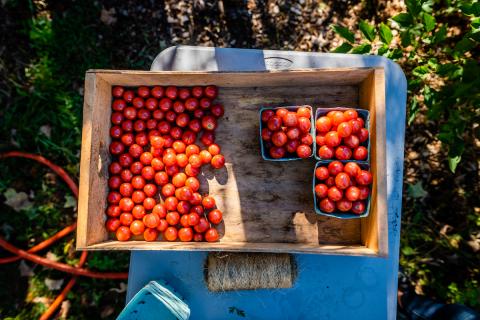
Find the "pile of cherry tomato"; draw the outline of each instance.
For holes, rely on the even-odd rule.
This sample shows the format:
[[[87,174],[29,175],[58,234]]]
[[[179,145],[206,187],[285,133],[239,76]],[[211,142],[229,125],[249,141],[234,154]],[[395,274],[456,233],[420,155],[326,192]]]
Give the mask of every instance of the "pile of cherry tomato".
[[[318,156],[322,159],[329,159],[348,160],[352,159],[359,160],[366,160],[368,156],[368,150],[365,145],[369,137],[369,133],[367,128],[365,128],[365,122],[353,108],[345,111],[340,111],[336,110],[328,112],[325,116],[318,117],[315,122],[316,134],[316,143]]]
[[[314,189],[315,195],[319,201],[319,206],[320,210],[326,213],[331,213],[337,210],[343,213],[350,212],[359,215],[365,212],[366,206],[366,202],[370,194],[370,186],[373,180],[372,174],[367,170],[363,170],[356,162],[349,162],[344,165],[339,161],[333,161],[325,166],[318,166],[315,170],[315,187]]]
[[[296,111],[291,111],[286,108],[268,109],[262,111],[261,118],[262,124],[261,137],[264,142],[265,151],[274,159],[278,159],[286,157],[298,156],[300,158],[309,158],[312,154],[313,137],[310,133],[311,127],[311,108],[306,106],[297,107]]]
[[[215,142],[215,132],[218,120],[224,113],[223,105],[213,102],[218,93],[218,88],[214,86],[184,88],[155,86],[151,87],[141,86],[135,89],[117,86],[112,89],[113,96],[110,134],[112,141],[109,147],[112,159],[109,169],[109,186],[106,228],[109,232],[114,232],[118,240],[123,241],[129,240],[133,236],[142,236],[147,241],[156,241],[161,233],[163,240],[174,241],[205,241],[213,242],[219,240],[219,233],[213,225],[221,224],[223,213],[216,208],[215,199],[207,194],[203,196],[199,193],[200,183],[196,177],[201,171],[201,167],[208,164],[217,169],[222,168],[226,160],[220,153],[221,149]],[[203,150],[197,143],[197,137],[203,146]]]

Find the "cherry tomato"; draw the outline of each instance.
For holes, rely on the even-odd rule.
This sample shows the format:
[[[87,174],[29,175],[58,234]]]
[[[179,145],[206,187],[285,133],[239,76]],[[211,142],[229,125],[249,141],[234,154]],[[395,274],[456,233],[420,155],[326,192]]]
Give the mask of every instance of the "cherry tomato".
[[[199,86],[194,86],[196,87],[193,87],[191,92],[193,97],[199,98],[203,96],[203,88]]]
[[[369,133],[367,129],[365,128],[361,128],[358,133],[358,137],[361,143],[365,142],[366,141],[367,141]]]
[[[165,91],[165,95],[169,98],[173,100],[174,99],[176,99],[178,92],[177,88],[174,86],[168,86]]]
[[[327,168],[328,167],[317,167],[315,170],[315,177],[320,180],[324,180],[328,178],[329,176],[329,172]]]
[[[310,108],[306,107],[299,107],[296,113],[298,117],[303,117],[310,118],[311,116]]]
[[[351,208],[352,212],[356,214],[360,214],[364,213],[365,209],[366,209],[365,204],[363,201],[356,201],[352,203],[352,207]]]
[[[337,132],[340,138],[345,138],[351,135],[352,133],[352,127],[350,123],[348,122],[343,122],[339,124],[337,128]]]
[[[343,139],[345,145],[350,148],[353,149],[357,148],[359,146],[360,142],[359,138],[355,135],[353,134]]]
[[[149,213],[143,217],[143,224],[148,228],[157,228],[160,223],[160,218],[157,214],[151,213]]]
[[[315,194],[318,198],[322,199],[326,197],[327,197],[328,189],[328,187],[324,184],[317,184],[314,189],[315,193]]]
[[[330,213],[334,211],[335,209],[335,202],[334,202],[328,198],[325,198],[321,200],[319,204],[320,210],[326,213]]]
[[[363,160],[367,159],[368,153],[368,152],[367,148],[363,147],[364,146],[360,146],[355,149],[354,150],[353,155],[354,159],[359,160]]]
[[[191,119],[188,125],[189,129],[193,131],[194,132],[198,133],[201,129],[201,123],[199,119]]]
[[[117,191],[113,191],[109,193],[107,197],[107,200],[109,204],[116,204],[121,203],[122,198],[120,193],[116,192]]]
[[[298,157],[302,158],[306,158],[310,157],[312,153],[312,149],[307,145],[303,144],[299,146],[298,147],[296,151]]]
[[[146,183],[144,178],[141,176],[136,176],[131,179],[131,184],[135,189],[142,190],[144,188]]]
[[[221,211],[217,209],[214,209],[208,213],[208,219],[211,223],[215,224],[219,224],[222,220],[223,215]]]
[[[111,115],[111,120],[112,124],[116,125],[120,125],[122,122],[124,117],[122,113],[118,112],[113,112]]]
[[[325,136],[325,144],[330,147],[335,147],[341,144],[341,139],[338,134],[338,133],[334,131],[329,131]]]
[[[189,111],[193,111],[197,109],[199,105],[199,103],[197,99],[195,98],[188,98],[185,102],[185,108]]]
[[[117,218],[108,218],[105,224],[106,229],[110,232],[115,232],[121,225],[121,223],[119,219]]]
[[[160,110],[161,109],[157,109],[155,110],[154,110],[152,114],[153,118],[157,120],[161,120],[164,119],[165,115],[164,111]]]
[[[165,115],[165,119],[169,122],[175,122],[176,118],[177,118],[177,114],[173,111],[167,111]]]
[[[343,171],[344,167],[342,163],[339,161],[333,161],[328,164],[328,169],[331,176],[335,176]]]
[[[355,201],[359,199],[360,195],[360,190],[359,188],[354,186],[349,186],[345,193],[345,198],[350,201]]]
[[[119,188],[119,190],[120,194],[124,197],[130,197],[132,194],[134,190],[134,189],[131,183],[122,183]]]
[[[287,135],[282,131],[280,130],[273,133],[271,138],[272,142],[274,145],[279,147],[284,145],[287,141]]]
[[[188,163],[185,167],[185,173],[189,176],[197,176],[200,172],[200,168],[195,168],[189,164]]]
[[[180,225],[182,225],[184,227],[190,227],[189,223],[188,222],[188,217],[189,215],[187,214],[185,214],[181,216],[180,221]]]
[[[202,201],[202,197],[198,192],[194,192],[192,195],[192,198],[190,199],[190,203],[196,207],[193,208],[198,209],[197,206],[201,208],[203,210],[203,207],[202,206],[198,206],[200,205]],[[203,212],[202,210],[202,214]]]
[[[182,113],[177,116],[176,121],[177,126],[182,127],[182,128],[187,126],[189,122],[190,118],[189,118],[188,114],[184,113]]]
[[[165,166],[172,166],[176,164],[177,162],[176,155],[173,153],[169,153],[165,154],[165,152],[162,160]]]
[[[301,144],[307,145],[309,146],[313,144],[313,140],[312,136],[308,133],[304,133],[301,137],[300,140]]]
[[[168,175],[163,171],[159,171],[161,172],[157,172],[154,177],[155,183],[160,186],[163,186],[168,183],[169,179]]]
[[[170,211],[173,211],[177,209],[178,201],[178,200],[176,197],[172,196],[168,197],[167,197],[164,202],[165,208]]]
[[[108,181],[108,186],[109,184],[110,189],[114,189],[115,190],[119,188],[122,183],[122,181],[120,177],[118,176],[111,176]]]
[[[150,91],[148,87],[144,86],[139,86],[141,87],[138,87],[137,91],[137,95],[144,98],[148,97],[150,95]]]
[[[356,110],[352,109],[349,109],[343,112],[343,113],[345,120],[346,121],[353,120],[351,119],[356,119],[358,116],[358,114]]]
[[[271,117],[275,115],[275,112],[273,110],[267,109],[269,110],[264,110],[261,115],[261,121],[264,122],[268,122]]]
[[[145,216],[146,212],[144,207],[141,205],[135,205],[132,210],[132,214],[135,219],[141,219]]]
[[[344,189],[348,188],[351,184],[350,176],[347,174],[343,172],[339,173],[338,173],[335,178],[335,183],[336,187],[343,190]]]
[[[176,161],[178,166],[182,168],[184,168],[188,163],[188,157],[183,153],[181,154],[177,154],[176,157]]]
[[[216,144],[212,144],[210,145],[209,145],[207,149],[209,153],[213,156],[220,154],[221,150],[219,146]]]
[[[193,240],[193,232],[192,228],[188,227],[187,228],[183,228],[179,229],[178,234],[179,239],[183,242],[189,242]]]
[[[175,191],[175,196],[180,200],[186,201],[190,201],[191,200],[193,196],[193,192],[191,188],[186,186],[179,188]]]
[[[280,117],[276,115],[271,117],[270,118],[267,123],[267,127],[272,131],[276,131],[280,129],[282,124],[282,121]]]
[[[124,91],[123,95],[123,99],[130,103],[133,99],[135,95],[133,91],[131,90],[127,90],[125,91]]]
[[[271,131],[267,128],[262,128],[261,132],[261,136],[263,140],[268,141],[271,139],[273,132]]]
[[[147,129],[152,130],[156,128],[157,126],[157,120],[153,119],[149,119],[146,121],[146,125]],[[151,130],[149,133],[149,137],[150,136],[150,132],[152,132]]]
[[[212,209],[214,208],[216,204],[215,199],[211,196],[205,196],[202,201],[202,204],[205,209]]]
[[[222,168],[225,164],[225,159],[223,155],[219,154],[214,156],[213,156],[211,160],[211,164],[213,168],[218,169]]]
[[[163,196],[165,197],[169,197],[174,195],[176,190],[174,186],[172,184],[168,183],[162,187],[162,191],[161,191]]]
[[[126,107],[123,112],[123,116],[127,119],[130,120],[134,120],[137,116],[137,110],[135,108],[131,107]]]
[[[202,233],[206,231],[210,226],[209,222],[204,218],[202,216],[199,220],[198,224],[194,226],[194,230],[199,233]]]
[[[285,148],[281,147],[278,147],[274,146],[269,149],[269,153],[272,158],[277,159],[281,158],[285,156],[285,152],[286,152]]]
[[[117,240],[122,241],[127,241],[130,239],[131,235],[130,229],[128,227],[124,226],[120,226],[116,231],[116,236]]]
[[[135,97],[132,102],[132,105],[137,109],[143,108],[145,104],[144,100],[140,97]]]
[[[328,198],[333,201],[339,201],[343,196],[343,191],[336,187],[337,186],[333,186],[328,189]]]
[[[168,224],[165,219],[160,219],[160,222],[157,228],[158,231],[163,232],[167,229],[169,225]]]
[[[117,98],[123,97],[122,96],[124,92],[124,88],[120,86],[116,86],[112,88],[112,95]]]
[[[325,184],[329,187],[331,187],[335,185],[335,181],[334,177],[331,176],[329,177],[325,180]]]
[[[156,214],[157,215],[161,218],[165,218],[165,217],[167,213],[167,209],[166,209],[164,204],[156,204],[152,210],[152,214]]]
[[[133,202],[138,204],[143,202],[144,201],[146,197],[144,192],[139,190],[137,190],[132,193],[132,197]]]
[[[207,115],[208,116],[204,116],[201,121],[202,126],[205,130],[212,131],[216,129],[217,127],[217,121],[215,117]]]
[[[286,108],[277,108],[275,112],[276,116],[280,117],[281,118],[289,112]]]
[[[215,142],[215,137],[214,133],[210,131],[207,131],[203,133],[200,139],[200,140],[205,146],[209,146]]]
[[[317,132],[318,133],[326,133],[330,130],[332,126],[332,122],[331,118],[324,116],[322,116],[316,120],[315,124]]]
[[[207,150],[202,150],[199,154],[199,155],[201,159],[203,164],[207,164],[211,162],[212,156]]]
[[[169,111],[172,107],[173,105],[172,100],[171,100],[168,98],[162,98],[159,102],[159,106],[160,110],[165,112]]]
[[[294,112],[287,112],[282,118],[284,126],[290,127],[294,127],[297,126],[298,118],[297,119],[297,114]]]
[[[159,234],[158,230],[151,228],[146,228],[143,234],[144,240],[149,242],[157,240]]]
[[[336,205],[337,209],[343,212],[345,212],[349,211],[352,207],[352,202],[344,199],[341,200],[336,203]]]
[[[200,215],[195,212],[190,212],[192,213],[188,214],[188,222],[189,226],[194,226],[198,224],[200,219]]]
[[[214,228],[209,228],[205,233],[205,240],[208,242],[215,242],[219,240],[219,236],[218,231]]]
[[[217,87],[213,85],[210,85],[205,87],[204,92],[205,96],[210,97],[208,98],[214,99],[216,98],[218,93],[218,89]]]
[[[285,145],[286,151],[290,153],[294,153],[296,152],[298,147],[300,144],[301,143],[297,140],[288,140],[286,144]]]
[[[124,170],[122,170],[120,174],[121,177],[124,182],[130,182],[133,177],[133,175],[130,170],[126,169]]]
[[[178,235],[177,230],[175,227],[168,227],[163,233],[163,238],[168,241],[174,241],[176,240]]]
[[[287,137],[291,140],[295,140],[299,138],[300,136],[300,130],[298,128],[294,127],[290,128],[289,127],[286,133]],[[269,129],[263,128],[267,130]],[[266,140],[268,139],[263,139]]]
[[[329,159],[333,158],[334,154],[334,150],[333,148],[326,145],[322,145],[318,151],[318,156],[322,159]]]
[[[174,175],[172,179],[172,184],[176,187],[178,188],[184,186],[187,179],[187,175],[184,173],[178,173]]]
[[[327,116],[331,118],[332,122],[332,125],[337,126],[341,123],[345,121],[345,118],[343,112],[339,111],[332,111],[328,113]]]
[[[172,165],[174,166],[168,166],[165,168],[165,172],[168,173],[166,174],[172,177],[179,172],[179,167],[176,165]]]
[[[193,237],[193,241],[198,242],[202,242],[203,240],[203,235],[200,233],[195,233]]]
[[[351,158],[352,156],[352,150],[345,146],[340,146],[335,149],[335,155],[336,159],[343,160],[347,160]]]
[[[155,171],[151,166],[144,166],[146,167],[142,168],[141,174],[146,180],[150,180],[154,179]]]
[[[135,137],[135,142],[139,145],[143,147],[147,145],[148,143],[148,137],[146,133],[142,132],[138,133],[137,133]]]
[[[190,90],[186,88],[182,88],[178,90],[178,98],[179,98],[183,100],[184,100],[190,97]]]
[[[188,145],[185,150],[185,154],[189,157],[192,155],[198,155],[200,153],[200,149],[197,145],[193,144],[189,145]]]
[[[182,135],[181,139],[185,144],[190,145],[194,143],[195,143],[197,136],[195,135],[197,134],[192,131],[188,130],[186,130]]]
[[[359,200],[363,200],[367,199],[370,193],[370,191],[369,187],[365,186],[360,186],[358,187],[360,191],[359,198]]]
[[[117,217],[121,214],[121,210],[119,206],[117,205],[109,205],[106,210],[106,214],[110,217]]]
[[[349,175],[352,178],[356,177],[357,175],[361,170],[361,168],[356,163],[352,162],[349,162],[345,164],[343,171]]]
[[[152,210],[154,207],[156,203],[155,199],[151,197],[147,197],[143,202],[143,207],[144,205],[145,210]]]
[[[189,187],[190,188],[195,192],[199,190],[200,186],[200,183],[198,179],[194,177],[188,177],[185,182],[185,186]]]
[[[161,159],[157,158],[153,158],[151,164],[152,168],[157,172],[163,170],[165,168],[164,164]]]
[[[356,182],[360,185],[366,186],[372,183],[373,179],[372,174],[369,172],[365,170],[361,170],[357,175],[356,178]]]
[[[218,118],[222,117],[224,114],[224,109],[223,105],[217,103],[212,106],[210,110],[213,115]]]
[[[109,148],[111,154],[114,155],[118,155],[124,152],[125,148],[123,144],[121,142],[117,141],[112,141]]]
[[[180,220],[180,216],[178,212],[172,211],[173,212],[168,212],[166,216],[166,220],[169,225],[174,226],[178,224]]]
[[[311,128],[311,122],[309,118],[303,117],[298,117],[298,128],[303,132],[309,132]]]
[[[112,126],[110,130],[110,136],[117,139],[121,137],[122,135],[122,130],[120,126]]]
[[[192,154],[189,158],[189,163],[192,167],[199,168],[200,168],[202,164],[202,160],[198,154]]]
[[[185,201],[179,201],[176,209],[179,213],[183,215],[189,213],[191,206],[189,202]]]
[[[120,215],[119,219],[122,225],[127,226],[128,226],[132,223],[134,219],[132,214],[130,213],[125,212]]]
[[[202,109],[207,110],[211,107],[211,100],[207,98],[201,98],[199,104]]]
[[[120,173],[122,169],[121,165],[117,162],[112,162],[109,166],[109,172],[112,174],[118,174]]]

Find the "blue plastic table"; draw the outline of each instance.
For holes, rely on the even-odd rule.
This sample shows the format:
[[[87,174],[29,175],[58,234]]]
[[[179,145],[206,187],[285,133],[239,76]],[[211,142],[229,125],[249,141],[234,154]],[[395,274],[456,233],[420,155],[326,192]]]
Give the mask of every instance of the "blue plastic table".
[[[157,56],[150,70],[166,70],[252,71],[274,69],[281,69],[349,67],[384,67],[386,78],[387,177],[389,237],[389,258],[376,258],[296,254],[299,271],[299,275],[293,288],[289,289],[244,291],[237,291],[222,293],[212,293],[207,290],[204,281],[204,264],[207,252],[172,252],[132,251],[131,256],[127,301],[151,280],[164,279],[185,298],[191,310],[191,319],[242,319],[235,311],[231,313],[231,306],[244,311],[246,319],[396,319],[397,280],[401,208],[407,80],[398,65],[383,57],[373,56],[236,49],[181,46],[166,49]]]

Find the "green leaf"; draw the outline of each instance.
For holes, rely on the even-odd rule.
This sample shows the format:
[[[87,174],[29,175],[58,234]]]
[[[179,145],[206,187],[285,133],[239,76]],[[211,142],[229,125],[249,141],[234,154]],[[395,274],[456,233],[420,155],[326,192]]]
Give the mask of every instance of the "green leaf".
[[[352,45],[346,42],[343,42],[339,47],[335,48],[332,52],[337,53],[345,53],[349,52],[352,48]]]
[[[359,24],[359,28],[363,34],[370,42],[374,41],[376,34],[375,27],[371,25],[369,25],[366,21],[362,20],[361,20]]]
[[[353,49],[351,52],[351,53],[356,54],[365,54],[370,52],[372,48],[370,44],[366,43],[359,45],[353,48]]]
[[[405,3],[407,7],[409,13],[415,16],[419,14],[421,9],[420,1],[418,0],[406,0]]]
[[[334,32],[338,34],[345,39],[350,42],[353,43],[355,42],[354,33],[349,30],[349,29],[338,25],[334,25],[333,28]]]
[[[77,204],[76,198],[70,195],[65,195],[65,201],[64,208],[74,208],[78,205]]]
[[[388,45],[390,44],[393,38],[393,36],[391,30],[387,25],[382,22],[379,27],[379,31],[380,37],[382,41],[383,42]]]
[[[403,255],[407,256],[416,254],[416,251],[412,248],[408,246],[406,246],[401,249],[401,250],[403,254]]]
[[[448,160],[449,169],[450,169],[452,173],[455,173],[457,167],[462,158],[460,154],[460,156],[450,157],[449,155]]]
[[[389,52],[388,46],[385,44],[383,44],[378,50],[377,54],[380,55],[387,55]]]
[[[432,43],[437,44],[445,40],[447,32],[447,27],[446,25],[442,25],[438,31],[434,33],[432,40]]]
[[[401,45],[404,47],[406,47],[410,45],[411,43],[411,35],[409,31],[410,30],[405,30],[400,33],[401,41]]]
[[[466,37],[464,37],[458,42],[454,48],[454,52],[455,51],[460,54],[461,54],[474,48],[476,44],[475,43],[474,41]]]
[[[427,0],[429,1],[424,1],[421,6],[422,10],[426,12],[431,13],[433,11],[431,7],[434,3],[434,1],[432,0]]]
[[[427,65],[421,65],[423,66],[418,66],[412,70],[412,74],[418,77],[421,77],[429,73],[430,71]]]
[[[412,102],[409,108],[408,119],[408,125],[411,125],[413,122],[419,110],[420,110],[418,102],[415,96],[414,96],[412,100]]]
[[[480,18],[475,18],[471,20],[471,24],[473,28],[479,28],[480,26]]]
[[[408,192],[411,197],[416,198],[425,198],[428,194],[423,187],[421,181],[417,182],[418,183],[408,185]]]
[[[405,27],[411,26],[413,22],[413,18],[411,14],[407,13],[401,13],[391,18],[396,22],[400,25],[400,26]]]
[[[400,48],[396,48],[389,53],[387,57],[390,59],[396,60],[402,58],[403,56],[403,52]]]
[[[436,19],[431,15],[427,13],[425,13],[423,14],[423,18],[424,26],[426,31],[429,32],[435,29],[436,21]]]

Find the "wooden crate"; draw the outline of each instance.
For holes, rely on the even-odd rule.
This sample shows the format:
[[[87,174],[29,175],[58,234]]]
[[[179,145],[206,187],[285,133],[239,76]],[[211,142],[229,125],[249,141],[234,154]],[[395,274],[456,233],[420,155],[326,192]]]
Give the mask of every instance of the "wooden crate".
[[[246,72],[157,72],[102,70],[91,70],[86,73],[77,236],[77,249],[88,250],[200,250],[286,252],[373,256],[386,256],[388,252],[387,203],[385,139],[385,91],[384,70],[380,68],[350,68],[346,69],[309,69],[286,71]],[[108,166],[110,162],[108,147],[110,142],[111,86],[168,85],[186,86],[216,84],[219,88],[218,100],[225,105],[225,113],[216,132],[217,140],[227,161],[225,168],[220,170],[204,169],[200,178],[204,192],[208,192],[215,197],[218,206],[224,213],[224,221],[220,226],[221,241],[214,243],[151,242],[139,241],[118,242],[110,238],[104,227],[107,189]],[[299,105],[308,104],[314,107],[356,107],[369,109],[371,116],[371,169],[374,176],[371,210],[368,218],[345,220],[319,216],[315,214],[311,189],[311,182],[315,159],[284,162],[263,161],[259,146],[259,109],[266,106]]]

